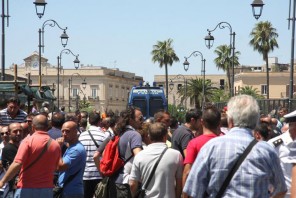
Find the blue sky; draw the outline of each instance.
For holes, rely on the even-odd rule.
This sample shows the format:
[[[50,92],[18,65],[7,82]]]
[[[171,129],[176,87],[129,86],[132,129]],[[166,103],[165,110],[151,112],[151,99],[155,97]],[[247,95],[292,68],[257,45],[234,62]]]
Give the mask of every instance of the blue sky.
[[[38,30],[46,19],[54,19],[63,27],[68,26],[69,42],[67,48],[80,55],[79,58],[82,64],[89,65],[103,66],[112,68],[116,67],[124,71],[132,72],[142,77],[151,84],[155,75],[163,75],[165,71],[151,61],[151,54],[152,46],[158,41],[162,41],[170,38],[174,40],[173,45],[176,53],[180,59],[179,63],[174,63],[169,69],[169,74],[200,74],[201,57],[194,57],[189,60],[190,64],[189,70],[185,73],[183,66],[184,56],[188,56],[195,50],[202,52],[206,62],[206,74],[224,73],[217,70],[213,62],[215,57],[214,50],[218,45],[229,44],[229,29],[218,29],[211,34],[215,37],[214,47],[209,50],[205,47],[204,38],[207,34],[207,29],[212,29],[220,22],[225,21],[231,24],[233,30],[236,34],[236,50],[241,52],[239,60],[242,65],[263,65],[262,57],[250,47],[249,43],[251,30],[258,21],[271,21],[279,36],[278,40],[279,48],[269,55],[278,57],[280,63],[289,63],[291,54],[291,30],[288,30],[288,11],[289,1],[270,0],[265,2],[263,14],[259,20],[255,20],[252,14],[251,7],[252,0],[241,1],[235,0],[153,0],[146,1],[136,0],[117,1],[113,0],[104,1],[100,0],[48,0],[44,16],[41,20],[36,16],[33,0],[10,0],[10,15],[9,26],[6,30],[6,66],[23,63],[23,59],[34,51],[38,51]],[[45,27],[45,46],[44,55],[51,64],[57,64],[57,57],[62,49],[59,37],[62,31],[57,28]],[[65,68],[74,68],[72,56],[63,54],[62,63]]]

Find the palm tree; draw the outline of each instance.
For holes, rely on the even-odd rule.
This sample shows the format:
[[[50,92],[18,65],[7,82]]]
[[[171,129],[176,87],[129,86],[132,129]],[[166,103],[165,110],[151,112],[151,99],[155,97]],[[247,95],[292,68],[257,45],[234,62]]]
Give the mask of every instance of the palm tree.
[[[252,38],[249,43],[253,48],[254,51],[258,51],[259,53],[263,55],[263,59],[266,63],[266,98],[269,99],[269,77],[268,56],[269,52],[273,51],[276,46],[278,49],[278,44],[276,39],[278,35],[275,28],[273,28],[271,23],[267,21],[264,22],[261,22],[257,23],[250,34]]]
[[[185,93],[185,87],[181,87],[178,91],[179,96],[181,97],[181,101],[183,101],[186,99],[185,96],[189,98],[191,105],[194,101],[195,107],[195,108],[200,109],[203,100],[203,96],[202,92],[203,88],[203,79],[201,78],[198,78],[194,79],[190,79],[187,84],[187,90],[186,88],[187,93]],[[219,89],[215,87],[213,87],[213,83],[208,79],[206,79],[205,82],[205,102],[211,101],[211,97],[212,98],[214,94],[214,90]]]
[[[231,81],[231,77],[230,70],[232,67],[232,61],[231,50],[230,46],[226,45],[219,45],[214,52],[217,54],[217,58],[214,59],[214,63],[215,63],[217,68],[220,69],[221,69],[225,72],[226,72],[228,82],[228,86],[230,89]],[[237,57],[241,54],[240,53],[239,51],[236,51],[234,55],[234,67],[236,67],[240,64],[238,60],[239,58]]]
[[[247,87],[242,87],[239,92],[239,94],[243,94],[252,96],[257,99],[261,99],[265,98],[263,96],[259,94],[259,90],[256,88],[251,87],[253,86],[245,86]]]
[[[152,55],[152,59],[153,63],[154,63],[158,62],[161,69],[164,65],[165,67],[166,87],[166,98],[168,98],[168,65],[173,66],[171,65],[175,62],[179,62],[179,59],[174,50],[172,46],[173,39],[169,39],[162,42],[158,40],[156,45],[153,45],[153,49],[151,53]]]

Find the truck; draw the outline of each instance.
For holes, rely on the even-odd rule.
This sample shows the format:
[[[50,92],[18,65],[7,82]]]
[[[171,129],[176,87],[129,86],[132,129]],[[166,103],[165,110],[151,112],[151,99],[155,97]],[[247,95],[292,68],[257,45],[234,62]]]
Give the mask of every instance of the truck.
[[[147,86],[143,86],[139,85],[141,86],[133,86],[129,94],[128,103],[128,107],[132,106],[140,108],[142,113],[145,120],[154,116],[155,113],[161,110],[167,111],[168,107],[166,98],[162,87],[152,86],[153,87]]]

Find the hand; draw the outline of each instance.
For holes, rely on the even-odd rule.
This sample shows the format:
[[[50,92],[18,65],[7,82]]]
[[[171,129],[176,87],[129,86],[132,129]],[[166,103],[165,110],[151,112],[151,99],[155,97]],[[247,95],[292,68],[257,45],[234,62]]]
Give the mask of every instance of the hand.
[[[64,146],[64,138],[62,137],[58,138],[56,140],[62,148],[63,144]]]
[[[2,180],[0,180],[0,188],[2,188],[3,187],[5,183],[2,182]]]
[[[93,158],[95,160],[100,158],[100,156],[101,156],[99,151],[95,151]]]

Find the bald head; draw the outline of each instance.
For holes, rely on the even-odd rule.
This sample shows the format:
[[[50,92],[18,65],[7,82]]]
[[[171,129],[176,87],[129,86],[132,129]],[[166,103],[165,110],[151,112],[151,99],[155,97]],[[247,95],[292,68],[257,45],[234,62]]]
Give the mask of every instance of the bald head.
[[[32,123],[32,124],[35,129],[36,130],[43,131],[47,131],[48,129],[48,120],[46,116],[42,115],[38,115],[34,117]]]
[[[77,124],[73,121],[68,121],[64,123],[62,127],[62,134],[64,138],[64,140],[70,144],[70,145],[74,144],[78,141],[77,128]]]

